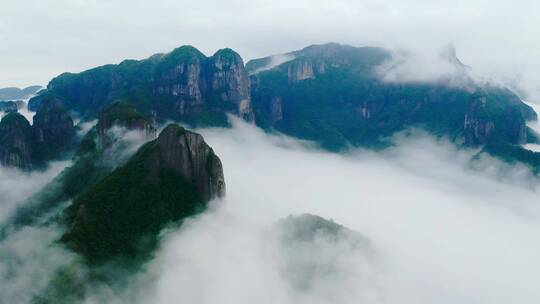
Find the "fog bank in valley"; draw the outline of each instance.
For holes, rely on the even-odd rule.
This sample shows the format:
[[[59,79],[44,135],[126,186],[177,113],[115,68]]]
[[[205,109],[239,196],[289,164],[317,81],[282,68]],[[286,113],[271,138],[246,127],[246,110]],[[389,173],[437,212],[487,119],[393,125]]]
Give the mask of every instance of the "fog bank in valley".
[[[379,153],[355,149],[345,154],[333,154],[318,150],[313,145],[283,136],[266,134],[254,127],[233,119],[233,129],[198,129],[223,162],[227,189],[226,199],[213,201],[206,212],[188,221],[178,230],[164,231],[161,249],[124,290],[114,290],[98,287],[88,295],[86,303],[327,303],[415,303],[450,303],[477,304],[538,303],[540,296],[537,285],[540,268],[540,214],[538,181],[525,167],[509,166],[487,156],[473,160],[477,150],[459,150],[445,140],[435,140],[419,130],[394,136],[395,146]],[[49,245],[58,235],[58,230],[50,228],[27,228],[0,244],[0,249],[12,255],[0,255],[0,270],[9,268],[13,277],[0,275],[0,300],[13,300],[24,289],[35,291],[46,285],[48,275],[63,263],[69,263],[72,255],[59,247]],[[285,217],[307,213],[317,215],[348,227],[353,232],[337,236],[321,233],[308,241],[283,241],[291,226],[282,224]],[[21,175],[27,179],[18,182],[38,185],[35,175]],[[3,198],[17,197],[11,191],[14,187],[4,187]],[[0,174],[2,187],[11,177]],[[14,257],[20,262],[13,264],[5,258]]]
[[[47,286],[56,268],[67,263],[72,255],[53,243],[61,235],[56,227],[27,227],[9,236],[5,239],[0,240],[0,303],[30,303],[33,297],[38,294],[41,289]],[[7,222],[14,213],[17,207],[21,205],[23,201],[38,191],[69,165],[70,161],[52,162],[45,171],[23,172],[17,169],[0,167],[0,228]]]
[[[419,131],[395,136],[396,146],[380,154],[359,150],[343,155],[322,152],[305,143],[279,136],[267,135],[252,127],[235,120],[233,129],[206,129],[200,131],[223,161],[227,186],[227,197],[222,201],[214,201],[209,211],[185,224],[179,231],[165,233],[163,247],[144,272],[124,295],[115,299],[120,302],[137,300],[142,303],[175,303],[180,300],[193,303],[380,303],[537,303],[540,299],[536,275],[540,270],[540,244],[536,241],[540,235],[540,208],[538,204],[538,182],[524,167],[511,167],[491,158],[472,159],[477,151],[458,150],[448,142],[435,140]],[[350,239],[335,244],[324,238],[318,239],[306,249],[280,243],[276,223],[289,214],[315,213],[356,231],[369,240],[369,248],[348,246]],[[311,288],[299,288],[295,282],[309,280]],[[312,265],[313,273],[305,273],[305,265]]]
[[[37,192],[63,170],[70,162],[68,161],[52,162],[45,171],[24,172],[13,168],[0,167],[0,223],[12,212],[14,208],[24,200],[28,198],[33,194]]]

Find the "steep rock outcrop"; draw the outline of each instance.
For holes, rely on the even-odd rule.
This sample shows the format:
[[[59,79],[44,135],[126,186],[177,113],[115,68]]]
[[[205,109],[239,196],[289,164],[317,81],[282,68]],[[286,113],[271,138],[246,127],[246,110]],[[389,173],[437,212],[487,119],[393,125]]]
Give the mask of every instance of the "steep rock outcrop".
[[[155,81],[153,81],[154,92],[159,95],[169,97],[173,100],[174,108],[181,115],[187,115],[191,107],[203,104],[203,92],[206,91],[207,85],[205,77],[205,63],[207,59],[202,53],[195,48],[190,46],[182,46],[164,57],[157,66],[156,71]]]
[[[500,141],[515,145],[521,145],[526,143],[533,138],[528,138],[528,129],[526,123],[529,120],[536,120],[537,116],[535,112],[526,105],[521,102],[521,100],[510,92],[493,88],[488,90],[480,89],[470,96],[469,101],[465,106],[462,132],[465,145],[478,147],[493,141]]]
[[[194,185],[201,196],[205,200],[209,200],[214,198],[223,196],[225,193],[225,187],[222,164],[211,148],[205,143],[203,137],[199,134],[185,130],[184,128],[174,125],[170,125],[163,130],[154,144],[156,152],[149,156],[148,159],[150,166],[150,178],[156,178],[161,168],[169,168]]]
[[[27,170],[32,169],[32,129],[25,117],[17,113],[13,112],[5,115],[0,122],[0,164],[4,166],[15,167]]]
[[[71,227],[61,240],[70,247],[85,256],[90,263],[102,263],[114,258],[144,258],[157,244],[159,231],[166,225],[180,221],[203,210],[209,200],[225,195],[225,186],[221,162],[210,147],[205,143],[201,135],[186,130],[176,125],[168,125],[156,139],[143,145],[125,165],[116,169],[89,188],[75,200],[67,212]]]
[[[254,120],[250,97],[249,80],[242,60],[238,54],[229,49],[221,50],[211,57],[207,57],[192,46],[182,46],[167,54],[158,54],[142,61],[127,60],[117,65],[107,65],[77,74],[65,73],[53,79],[44,92],[30,100],[29,109],[36,109],[43,100],[43,96],[52,95],[64,100],[67,107],[78,112],[87,117],[96,117],[100,110],[110,103],[118,99],[128,99],[144,116],[154,112],[158,120],[163,121],[170,119],[180,120],[193,125],[227,125],[226,113],[234,114],[250,122]]]
[[[51,98],[43,102],[34,116],[32,125],[35,148],[34,150],[36,159],[44,161],[50,159],[55,158],[73,147],[75,136],[75,129],[73,121],[66,109],[62,101],[56,98]]]
[[[303,59],[303,60],[294,61],[293,63],[288,66],[288,82],[291,83],[298,82],[303,80],[316,78],[315,77],[313,66],[311,61]]]
[[[47,99],[41,105],[33,120],[34,124],[30,126],[29,122],[22,116],[16,113],[17,111],[11,111],[4,117],[6,122],[1,133],[4,150],[2,154],[2,165],[11,166],[27,169],[44,166],[47,161],[60,157],[64,153],[73,148],[75,136],[75,128],[72,120],[63,106],[62,102],[57,99]],[[18,106],[17,103],[12,104],[17,110]]]
[[[251,122],[254,120],[253,111],[251,106],[250,85],[248,74],[244,68],[244,64],[242,58],[235,52],[230,49],[222,49],[217,52],[210,59],[210,81],[212,90],[222,102],[230,102],[236,106],[234,113],[245,120]]]

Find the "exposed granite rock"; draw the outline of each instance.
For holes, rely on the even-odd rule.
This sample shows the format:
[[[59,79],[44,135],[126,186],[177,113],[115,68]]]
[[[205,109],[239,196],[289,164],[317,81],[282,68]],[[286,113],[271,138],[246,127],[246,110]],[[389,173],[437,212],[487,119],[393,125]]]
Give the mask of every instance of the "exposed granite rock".
[[[99,264],[119,258],[137,259],[144,258],[157,246],[159,231],[167,225],[176,223],[203,210],[209,200],[225,195],[225,186],[221,162],[210,147],[205,143],[201,135],[188,131],[177,125],[168,125],[156,139],[143,145],[125,165],[116,169],[86,190],[82,195],[78,196],[66,212],[71,227],[62,239],[69,247],[82,254],[89,262]]]
[[[299,60],[294,62],[288,66],[288,79],[289,83],[292,83],[308,79],[311,79],[315,78],[315,74],[314,74],[312,62],[309,60]]]
[[[491,134],[494,129],[494,123],[491,121],[486,121],[479,119],[475,117],[470,117],[468,113],[465,113],[464,126],[464,136],[465,144],[469,146],[478,146],[487,142]]]
[[[160,169],[167,168],[177,173],[186,180],[194,184],[199,193],[204,200],[210,200],[216,197],[221,197],[225,195],[225,185],[222,165],[220,160],[206,143],[201,135],[184,129],[176,125],[168,125],[160,134],[156,141],[152,143],[155,147],[154,153],[148,157],[150,173],[150,178],[156,178]]]
[[[30,125],[26,118],[18,113],[13,112],[5,115],[0,122],[0,164],[4,166],[15,167],[27,170],[32,169],[32,130]]]
[[[76,132],[73,121],[66,109],[62,101],[56,98],[52,98],[44,101],[40,106],[33,119],[33,133],[35,148],[35,155],[38,160],[46,160],[57,157],[73,147]]]
[[[218,94],[222,102],[230,102],[236,105],[235,114],[247,121],[252,122],[254,121],[253,111],[251,107],[250,86],[249,78],[244,66],[243,60],[237,53],[230,49],[222,49],[215,53],[210,59],[211,70],[210,77],[211,89]]]
[[[200,107],[205,105],[215,110],[220,109],[238,116],[249,122],[253,122],[254,118],[251,104],[249,80],[247,73],[244,68],[244,64],[240,56],[231,49],[223,49],[216,52],[213,56],[208,58],[191,46],[184,46],[174,51],[168,56],[176,57],[173,65],[163,64],[166,68],[160,70],[155,82],[155,92],[160,95],[167,95],[175,99],[173,108],[182,115],[192,115],[197,113]],[[181,55],[188,52],[189,56]]]
[[[194,125],[226,125],[226,113],[234,114],[250,122],[254,120],[250,96],[249,80],[241,56],[229,49],[221,50],[211,57],[207,57],[192,46],[182,46],[167,54],[158,54],[142,61],[127,60],[117,65],[109,65],[100,67],[77,74],[65,73],[55,78],[50,82],[46,91],[30,100],[30,108],[35,110],[45,95],[53,95],[65,101],[68,108],[74,110],[87,117],[96,117],[102,108],[120,98],[129,100],[141,114],[148,115],[155,112],[157,120],[164,121],[170,119],[179,120]]]
[[[204,76],[204,68],[206,57],[198,50],[190,46],[184,46],[176,49],[165,57],[162,62],[159,63],[153,85],[155,94],[170,96],[174,101],[174,108],[182,115],[188,114],[190,107],[202,104],[203,100],[203,93],[206,89],[207,85]]]

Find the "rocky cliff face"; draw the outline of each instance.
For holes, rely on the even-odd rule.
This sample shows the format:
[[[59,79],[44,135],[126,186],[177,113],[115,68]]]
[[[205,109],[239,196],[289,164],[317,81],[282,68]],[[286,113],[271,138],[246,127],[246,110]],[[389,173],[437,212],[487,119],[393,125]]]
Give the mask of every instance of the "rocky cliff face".
[[[0,123],[0,164],[4,166],[15,167],[28,170],[32,168],[32,130],[28,121],[21,115],[17,113],[9,113],[3,117]]]
[[[196,49],[190,46],[183,46],[175,50],[162,59],[158,66],[155,79],[153,82],[154,92],[158,95],[167,96],[174,102],[174,109],[181,115],[186,115],[191,109],[191,107],[203,104],[203,93],[207,88],[207,83],[205,77],[205,63],[207,59],[204,55]]]
[[[159,54],[142,61],[127,60],[118,65],[108,65],[76,74],[63,74],[49,82],[47,91],[32,99],[29,106],[33,110],[42,102],[43,96],[52,95],[64,101],[67,107],[87,116],[96,116],[103,107],[119,98],[127,98],[144,116],[155,112],[158,120],[176,119],[195,125],[226,125],[226,113],[234,114],[252,123],[254,119],[251,103],[249,81],[241,56],[229,49],[221,50],[211,57],[207,57],[192,46],[183,46],[167,54]]]
[[[247,121],[252,122],[254,118],[251,106],[249,80],[241,57],[235,52],[229,49],[221,49],[209,59],[193,47],[185,46],[174,51],[169,56],[175,60],[165,59],[154,84],[154,91],[160,95],[166,95],[174,99],[174,108],[180,115],[191,115],[198,112],[200,108],[206,106],[214,110],[224,110],[240,117]]]
[[[201,135],[188,131],[177,125],[168,125],[156,139],[143,145],[129,161],[86,189],[83,194],[77,197],[67,212],[71,227],[61,240],[82,254],[92,263],[102,263],[114,258],[142,258],[157,245],[160,230],[166,225],[180,221],[203,210],[209,200],[225,195],[225,184],[221,162],[210,147],[205,143]]]
[[[465,108],[464,115],[462,132],[465,145],[470,146],[481,146],[495,140],[505,142],[516,145],[521,145],[526,143],[534,138],[528,138],[528,129],[526,123],[529,120],[536,120],[537,116],[535,112],[522,103],[515,95],[507,93],[502,97],[506,99],[503,104],[499,99],[502,96],[494,96],[493,92],[488,92],[480,90],[471,96]]]
[[[150,178],[157,178],[161,168],[169,168],[194,185],[201,196],[205,201],[224,196],[225,192],[225,187],[222,164],[211,148],[205,143],[203,137],[196,133],[188,131],[183,128],[176,125],[170,125],[162,131],[157,140],[153,144],[155,148],[155,152],[148,157],[150,172]]]
[[[44,160],[57,157],[73,147],[75,136],[75,129],[73,121],[63,104],[59,99],[54,98],[48,100],[41,104],[33,119],[33,134],[36,156],[37,159]]]
[[[244,66],[242,58],[235,52],[230,49],[222,49],[212,56],[210,60],[210,77],[211,89],[218,94],[219,99],[223,102],[228,102],[235,105],[234,113],[246,121],[253,122],[254,118],[251,103],[249,78]]]
[[[288,82],[291,83],[298,82],[303,80],[316,78],[315,77],[313,66],[313,63],[309,60],[304,59],[295,61],[288,66]]]

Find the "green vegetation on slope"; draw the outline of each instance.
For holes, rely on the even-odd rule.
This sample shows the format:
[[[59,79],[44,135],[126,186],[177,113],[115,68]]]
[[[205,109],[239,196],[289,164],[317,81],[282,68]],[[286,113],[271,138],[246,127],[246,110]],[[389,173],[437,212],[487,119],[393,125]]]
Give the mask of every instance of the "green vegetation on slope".
[[[69,109],[77,112],[87,119],[95,118],[104,107],[118,100],[128,100],[139,112],[148,117],[154,113],[159,121],[173,120],[181,121],[194,126],[228,126],[225,112],[236,111],[237,105],[230,100],[221,98],[221,92],[214,92],[215,88],[211,85],[214,69],[212,63],[216,56],[238,60],[235,64],[241,64],[241,57],[230,49],[219,50],[213,57],[207,57],[192,46],[182,46],[166,54],[157,54],[143,60],[124,60],[119,65],[110,64],[88,70],[81,73],[64,73],[51,80],[46,91],[42,91],[39,95],[30,100],[29,108],[35,110],[43,101],[53,96],[64,101]]]
[[[435,136],[448,138],[460,146],[478,147],[494,141],[514,146],[514,150],[523,149],[518,146],[528,142],[538,142],[538,137],[526,125],[526,121],[537,119],[536,113],[512,92],[503,88],[486,85],[480,86],[465,77],[463,86],[455,86],[442,81],[430,83],[394,83],[382,81],[375,69],[389,58],[384,50],[369,48],[356,48],[332,44],[309,47],[293,53],[294,59],[269,70],[252,75],[252,99],[257,125],[267,129],[274,129],[289,135],[318,142],[325,149],[336,151],[344,150],[351,146],[361,146],[371,148],[382,148],[388,145],[388,139],[397,132],[416,127],[426,130]],[[255,69],[270,59],[264,58],[247,63],[247,69]],[[519,158],[536,167],[535,155]],[[501,148],[500,156],[510,150]]]
[[[194,214],[205,206],[202,200],[192,185],[172,171],[161,168],[156,179],[150,179],[147,158],[155,148],[152,141],[143,146],[131,160],[124,166],[116,170],[89,189],[76,200],[68,211],[72,220],[78,218],[72,229],[63,236],[62,240],[75,250],[83,254],[91,262],[100,262],[113,257],[138,257],[145,254],[156,245],[156,237],[159,231],[167,224]]]

